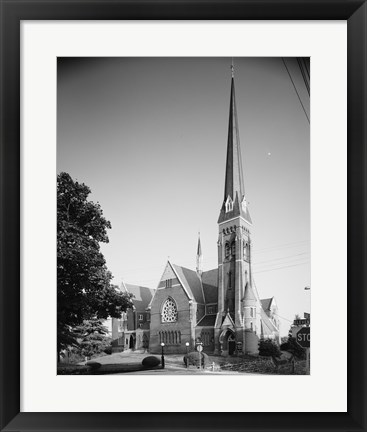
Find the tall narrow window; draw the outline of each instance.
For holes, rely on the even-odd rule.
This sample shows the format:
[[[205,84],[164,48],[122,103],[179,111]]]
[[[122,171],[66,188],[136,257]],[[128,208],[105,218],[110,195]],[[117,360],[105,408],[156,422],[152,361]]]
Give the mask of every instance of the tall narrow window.
[[[226,243],[225,246],[225,257],[228,258],[230,254],[230,248],[229,243]]]
[[[247,261],[249,257],[248,254],[248,243],[246,242],[245,241],[243,251],[244,259]]]
[[[172,322],[176,322],[177,320],[178,313],[177,312],[177,308],[175,302],[170,298],[168,298],[165,302],[162,309],[162,322],[168,322],[166,323]]]
[[[232,257],[235,257],[236,253],[236,243],[234,242],[232,242],[231,247],[231,251]]]

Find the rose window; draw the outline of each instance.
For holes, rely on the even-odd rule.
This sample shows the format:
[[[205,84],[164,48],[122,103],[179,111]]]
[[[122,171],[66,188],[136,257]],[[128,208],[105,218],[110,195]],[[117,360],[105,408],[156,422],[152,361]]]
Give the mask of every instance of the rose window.
[[[167,299],[165,303],[164,304],[162,311],[162,322],[173,322],[177,321],[177,308],[175,302],[171,299]]]

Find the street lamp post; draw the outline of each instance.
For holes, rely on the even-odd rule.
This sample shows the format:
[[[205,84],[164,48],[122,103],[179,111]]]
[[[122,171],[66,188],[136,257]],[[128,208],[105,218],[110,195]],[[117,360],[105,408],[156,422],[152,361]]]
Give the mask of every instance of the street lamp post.
[[[186,342],[186,367],[187,369],[189,366],[189,355],[188,357],[189,349],[189,344],[190,346],[189,342]]]
[[[165,345],[162,341],[161,346],[161,359],[162,369],[166,368],[165,367],[164,351],[164,347]]]
[[[196,350],[197,349],[199,357],[199,367],[200,371],[202,369],[201,364],[201,352],[203,349],[203,344],[202,342],[198,342],[197,346]]]

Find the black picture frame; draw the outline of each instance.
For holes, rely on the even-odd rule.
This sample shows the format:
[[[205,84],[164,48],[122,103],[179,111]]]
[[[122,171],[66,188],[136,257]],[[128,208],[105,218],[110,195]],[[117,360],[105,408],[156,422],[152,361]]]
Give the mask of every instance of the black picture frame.
[[[113,431],[148,431],[152,430],[171,431],[224,431],[309,430],[366,431],[366,339],[366,221],[366,172],[367,26],[367,1],[355,0],[196,0],[149,0],[75,0],[1,0],[1,87],[0,91],[1,103],[1,228],[0,269],[1,281],[0,400],[0,431]],[[20,238],[20,61],[20,20],[117,20],[121,19],[240,20],[347,20],[348,33],[348,264],[348,411],[344,413],[148,413],[141,415],[134,413],[20,413]],[[333,346],[329,362],[337,355],[338,347]],[[338,331],[338,322],[333,321],[333,331]],[[150,398],[146,388],[144,399]],[[337,311],[328,311],[334,316]]]

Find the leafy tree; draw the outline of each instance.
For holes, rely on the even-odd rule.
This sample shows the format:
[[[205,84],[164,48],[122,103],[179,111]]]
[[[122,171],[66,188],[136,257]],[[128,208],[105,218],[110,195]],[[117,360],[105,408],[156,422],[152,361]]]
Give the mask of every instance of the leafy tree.
[[[84,320],[82,324],[76,327],[74,330],[77,337],[78,347],[72,350],[84,357],[90,357],[95,354],[98,354],[102,352],[107,348],[110,343],[110,339],[107,337],[108,331],[106,327],[103,324],[102,320],[98,319],[92,320]]]
[[[296,339],[290,336],[287,341],[287,342],[281,344],[280,349],[283,351],[287,351],[293,354],[295,358],[301,359],[305,359],[306,355],[305,349],[299,345],[296,341]]]
[[[288,342],[288,336],[284,336],[282,337],[281,338],[281,344]]]
[[[274,357],[278,357],[281,355],[278,344],[271,339],[260,339],[259,344],[259,355],[261,356]]]
[[[110,222],[105,219],[100,204],[87,200],[91,190],[85,184],[74,181],[69,174],[62,172],[57,176],[57,304],[58,356],[61,350],[71,345],[77,346],[77,334],[73,329],[82,324],[84,320],[99,319],[105,319],[109,317],[120,318],[122,313],[132,306],[131,295],[121,292],[111,284],[112,275],[107,269],[104,257],[100,250],[100,242],[108,243],[107,229],[111,228]]]

